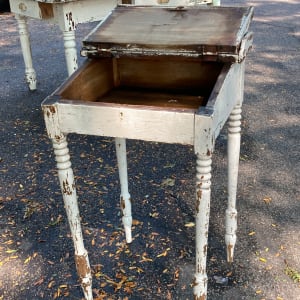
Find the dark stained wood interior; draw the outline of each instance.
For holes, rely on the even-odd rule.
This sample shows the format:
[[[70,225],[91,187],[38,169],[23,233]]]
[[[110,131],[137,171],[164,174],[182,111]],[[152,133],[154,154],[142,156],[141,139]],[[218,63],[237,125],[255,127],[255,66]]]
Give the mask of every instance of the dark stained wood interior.
[[[223,64],[214,62],[207,62],[192,58],[177,57],[172,58],[160,57],[150,57],[136,58],[122,57],[120,58],[102,58],[87,60],[85,64],[72,76],[58,93],[62,99],[78,101],[89,101],[121,104],[176,108],[197,109],[200,105],[205,105],[208,98],[221,71]]]

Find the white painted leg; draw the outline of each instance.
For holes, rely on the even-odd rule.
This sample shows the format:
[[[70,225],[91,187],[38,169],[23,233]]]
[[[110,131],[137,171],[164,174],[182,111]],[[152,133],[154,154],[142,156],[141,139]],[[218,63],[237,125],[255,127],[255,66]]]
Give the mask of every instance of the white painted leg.
[[[132,243],[132,236],[131,229],[132,225],[131,202],[130,195],[128,191],[128,180],[127,169],[126,146],[126,139],[122,138],[115,138],[116,150],[118,165],[120,182],[121,188],[120,203],[123,215],[122,219],[124,227],[126,238],[126,243]]]
[[[236,198],[237,191],[238,171],[239,163],[241,131],[241,105],[237,105],[233,110],[229,118],[228,127],[228,193],[228,206],[226,212],[226,220],[225,224],[226,229],[225,240],[227,248],[227,261],[232,263],[233,259],[234,249],[236,241],[237,221]]]
[[[15,17],[18,23],[19,32],[21,48],[22,48],[23,57],[25,65],[25,79],[28,85],[30,90],[36,90],[36,74],[34,69],[33,68],[31,49],[29,37],[29,35],[27,23],[27,18],[23,16],[16,14]]]
[[[73,30],[69,31],[63,31],[64,41],[65,55],[67,67],[68,75],[70,76],[78,67],[77,58],[77,54],[75,38],[75,31]]]
[[[196,180],[196,270],[194,280],[194,300],[205,300],[207,296],[207,282],[208,280],[206,271],[207,249],[208,239],[209,217],[210,212],[211,176],[211,155],[197,155],[197,164],[196,171],[197,169]]]
[[[214,6],[220,6],[221,4],[221,0],[214,0],[212,1]]]
[[[71,166],[70,157],[67,142],[65,137],[58,141],[54,139],[52,140],[56,159],[60,184],[64,202],[75,249],[75,260],[77,272],[79,276],[84,295],[86,300],[93,300],[92,289],[92,278],[88,255],[87,251],[84,247],[82,232],[81,228],[79,212],[73,172]]]

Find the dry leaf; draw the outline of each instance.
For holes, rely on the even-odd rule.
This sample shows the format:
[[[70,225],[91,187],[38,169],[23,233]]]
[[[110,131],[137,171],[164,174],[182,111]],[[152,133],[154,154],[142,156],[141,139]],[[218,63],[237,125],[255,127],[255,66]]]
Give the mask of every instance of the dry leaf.
[[[195,223],[193,222],[189,222],[184,225],[186,227],[194,227],[195,225]]]
[[[174,186],[175,184],[175,179],[171,178],[167,178],[163,180],[161,184],[163,186]]]
[[[266,263],[267,261],[268,260],[262,257],[261,257],[258,259],[262,262]]]
[[[271,204],[269,203],[273,200],[272,199],[271,197],[264,197],[263,200],[266,204]]]

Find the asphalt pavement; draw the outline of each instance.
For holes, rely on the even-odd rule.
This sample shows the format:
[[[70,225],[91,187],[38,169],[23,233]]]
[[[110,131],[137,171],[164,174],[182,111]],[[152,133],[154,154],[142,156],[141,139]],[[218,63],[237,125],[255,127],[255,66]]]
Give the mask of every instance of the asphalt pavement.
[[[254,45],[247,58],[243,112],[241,153],[238,194],[238,239],[235,252],[235,262],[231,265],[226,263],[224,240],[224,215],[226,207],[226,130],[222,131],[216,145],[213,163],[212,201],[208,257],[208,299],[231,299],[300,300],[300,146],[300,5],[298,0],[226,1],[223,5],[253,5],[255,14],[251,27],[254,34]],[[0,250],[0,300],[43,299],[81,299],[82,295],[77,279],[73,258],[73,250],[59,189],[52,149],[46,134],[40,107],[41,102],[57,88],[67,77],[63,46],[62,35],[57,26],[36,20],[29,20],[33,60],[38,80],[37,91],[29,91],[24,81],[24,67],[16,21],[11,13],[1,13],[0,18]],[[193,229],[183,226],[193,221],[194,159],[191,149],[183,146],[129,141],[128,148],[131,193],[136,200],[134,210],[136,221],[134,232],[135,246],[130,250],[124,246],[119,214],[110,198],[118,199],[118,182],[113,142],[110,138],[81,137],[70,135],[70,148],[75,174],[77,179],[85,236],[93,266],[95,295],[100,299],[191,299],[190,284],[192,280],[194,261]],[[76,37],[79,52],[81,39],[98,23],[79,25]],[[118,289],[111,281],[121,282],[125,275],[124,285]],[[143,261],[145,253],[154,261]],[[174,186],[166,182],[175,182]]]

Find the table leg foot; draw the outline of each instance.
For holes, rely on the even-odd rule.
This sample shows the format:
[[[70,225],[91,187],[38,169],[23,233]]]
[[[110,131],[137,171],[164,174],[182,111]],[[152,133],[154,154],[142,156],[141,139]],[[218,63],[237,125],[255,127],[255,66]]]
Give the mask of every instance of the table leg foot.
[[[131,229],[132,225],[131,202],[130,193],[129,195],[128,186],[127,161],[126,152],[126,139],[122,138],[115,138],[116,150],[118,164],[120,183],[121,187],[120,204],[123,216],[122,220],[125,232],[126,240],[127,244],[132,242],[132,234]]]
[[[62,194],[73,241],[75,250],[75,260],[77,271],[83,291],[86,300],[93,300],[92,289],[92,275],[87,252],[84,246],[77,199],[74,176],[72,171],[69,152],[66,137],[62,137],[59,141],[55,139],[52,140],[54,149],[55,157],[57,163],[58,173]]]
[[[33,67],[31,49],[29,37],[29,35],[27,23],[27,18],[23,16],[16,14],[15,17],[18,23],[19,33],[22,52],[25,65],[25,81],[26,81],[28,85],[30,90],[36,90],[36,84],[37,86],[36,77],[36,73]]]
[[[233,110],[229,118],[228,127],[228,206],[226,212],[226,219],[225,224],[226,230],[225,237],[225,241],[227,248],[227,261],[232,263],[233,259],[234,249],[236,241],[237,221],[236,198],[237,191],[238,171],[240,150],[241,128],[241,105],[237,105]]]
[[[75,31],[73,30],[69,31],[63,31],[64,42],[65,54],[66,61],[68,74],[70,76],[78,67],[77,57],[77,53],[75,37]]]
[[[201,155],[197,155],[196,178],[196,247],[196,270],[194,278],[194,300],[205,300],[207,293],[207,275],[206,271],[207,249],[208,238],[209,216],[210,212],[211,176],[211,154],[203,156]]]

